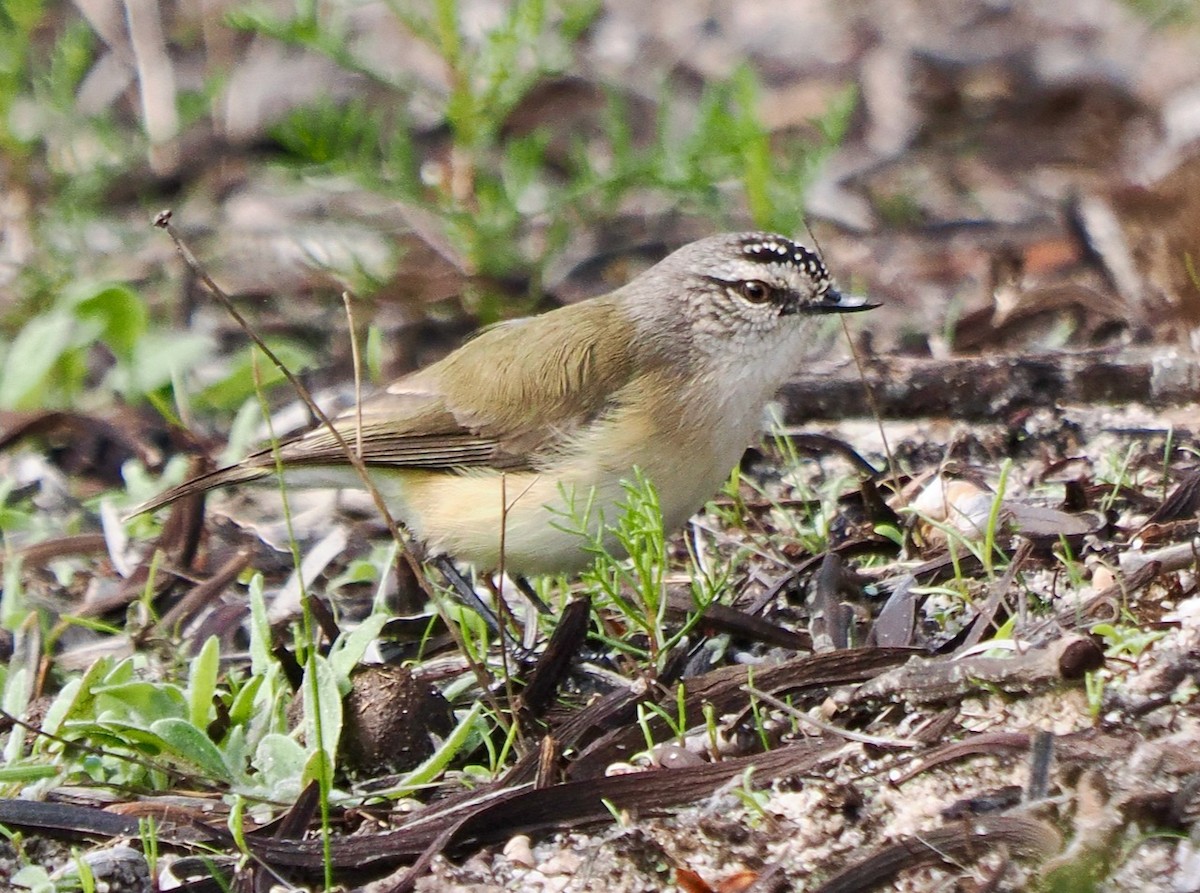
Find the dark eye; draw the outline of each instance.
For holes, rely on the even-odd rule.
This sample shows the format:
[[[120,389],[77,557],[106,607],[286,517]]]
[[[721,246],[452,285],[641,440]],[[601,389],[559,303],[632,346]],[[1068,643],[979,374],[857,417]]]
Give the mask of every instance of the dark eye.
[[[770,299],[772,292],[771,288],[762,281],[754,280],[748,280],[740,283],[740,291],[742,296],[747,300],[753,303],[764,303]]]

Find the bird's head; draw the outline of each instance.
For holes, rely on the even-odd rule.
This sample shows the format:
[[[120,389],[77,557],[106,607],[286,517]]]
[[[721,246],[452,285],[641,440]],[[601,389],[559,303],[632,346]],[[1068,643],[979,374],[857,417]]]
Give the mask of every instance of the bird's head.
[[[861,311],[877,306],[863,299],[844,295],[836,288],[819,254],[781,235],[761,232],[719,234],[684,246],[631,282],[624,290],[632,313],[648,331],[671,331],[670,340],[679,343],[681,335],[695,351],[704,354],[770,353],[779,350],[793,351],[809,320],[816,315]]]

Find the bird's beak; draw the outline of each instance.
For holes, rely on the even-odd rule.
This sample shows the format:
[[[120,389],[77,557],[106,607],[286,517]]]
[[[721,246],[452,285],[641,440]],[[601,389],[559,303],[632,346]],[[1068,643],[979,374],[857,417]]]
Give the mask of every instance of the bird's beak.
[[[830,288],[821,296],[820,300],[802,305],[800,309],[802,313],[811,314],[843,313],[864,311],[881,306],[876,302],[872,302],[863,297],[844,295],[835,288]]]

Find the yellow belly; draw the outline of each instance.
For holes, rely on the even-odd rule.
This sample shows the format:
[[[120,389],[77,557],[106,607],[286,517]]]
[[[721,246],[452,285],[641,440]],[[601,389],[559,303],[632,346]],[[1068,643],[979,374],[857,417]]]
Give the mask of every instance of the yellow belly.
[[[588,512],[588,493],[569,486],[560,491],[558,479],[529,473],[495,473],[403,472],[401,514],[414,533],[433,552],[446,554],[469,563],[482,570],[499,570],[528,575],[574,571],[586,566],[592,558],[586,550],[588,537],[576,532],[583,527],[593,536],[604,518],[614,519],[620,493],[597,493]]]
[[[560,456],[547,462],[544,472],[502,472],[482,468],[459,471],[404,468],[372,469],[372,476],[391,510],[431,550],[471,564],[481,571],[503,570],[517,574],[573,573],[587,566],[594,558],[588,547],[600,539],[605,549],[619,558],[625,555],[608,528],[618,522],[627,495],[623,482],[633,479],[636,466],[657,489],[666,532],[674,532],[717,491],[737,461],[758,424],[762,395],[751,398],[685,407],[670,399],[642,401],[638,408],[626,407],[618,417],[578,433]],[[332,472],[348,486],[359,486],[346,469],[326,467],[312,470],[325,486],[338,485],[329,476]],[[642,404],[653,404],[656,412],[650,413]],[[287,472],[290,480],[298,469]]]
[[[574,469],[574,473],[556,474],[473,472],[390,471],[376,475],[385,497],[413,532],[433,553],[444,553],[486,571],[503,569],[514,574],[532,575],[575,572],[589,565],[594,556],[587,548],[599,541],[608,552],[620,558],[626,555],[609,528],[619,520],[627,494],[623,482],[634,477],[632,468],[620,475],[602,471]],[[673,457],[669,467],[646,471],[658,490],[666,532],[673,532],[711,497],[727,472],[702,474],[684,457]]]

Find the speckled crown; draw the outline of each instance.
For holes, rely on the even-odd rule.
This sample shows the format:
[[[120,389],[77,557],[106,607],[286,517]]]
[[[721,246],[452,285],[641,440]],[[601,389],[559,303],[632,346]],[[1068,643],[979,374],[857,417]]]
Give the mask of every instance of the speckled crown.
[[[762,263],[789,263],[805,271],[813,280],[828,279],[829,274],[824,264],[816,253],[797,243],[779,236],[764,233],[752,235],[741,242],[742,253],[747,259]]]

